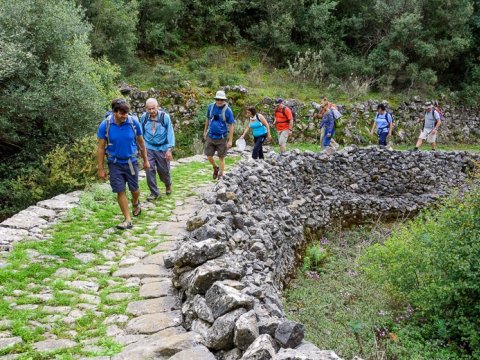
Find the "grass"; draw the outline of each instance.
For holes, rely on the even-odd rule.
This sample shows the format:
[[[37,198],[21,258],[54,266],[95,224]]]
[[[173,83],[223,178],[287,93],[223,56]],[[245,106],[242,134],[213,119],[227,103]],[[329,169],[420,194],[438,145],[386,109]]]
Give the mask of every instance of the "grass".
[[[318,249],[309,253],[322,254],[320,266],[314,271],[299,272],[296,280],[284,294],[284,306],[288,317],[306,325],[306,338],[320,348],[333,350],[341,357],[348,359],[359,356],[364,359],[409,358],[397,340],[397,335],[391,330],[394,316],[404,310],[395,308],[383,290],[376,286],[363,275],[359,266],[358,260],[363,251],[372,244],[384,241],[386,232],[378,229],[370,229],[366,226],[346,231],[339,229],[327,233],[312,246]]]
[[[14,347],[1,350],[0,355],[13,354],[21,354],[19,359],[72,359],[78,356],[106,356],[113,355],[121,350],[121,346],[105,335],[107,327],[103,322],[107,316],[114,314],[125,314],[127,303],[138,299],[138,288],[126,285],[126,280],[111,276],[117,267],[108,261],[99,253],[103,250],[111,250],[117,253],[115,263],[131,249],[140,248],[151,253],[156,245],[165,240],[163,235],[155,235],[156,227],[149,224],[167,221],[177,202],[193,194],[195,189],[211,182],[211,168],[209,164],[195,162],[176,166],[171,172],[174,189],[173,196],[161,198],[153,209],[145,209],[136,221],[132,230],[124,233],[113,230],[114,226],[122,220],[115,196],[107,184],[94,185],[83,193],[79,206],[69,211],[62,221],[49,230],[50,239],[44,240],[29,240],[17,243],[8,256],[6,267],[0,271],[0,320],[4,321],[1,330],[10,332],[12,336],[20,336],[24,342]],[[83,316],[68,324],[63,321],[66,314],[52,319],[52,314],[45,310],[45,306],[68,306],[74,309],[80,304],[89,302],[82,298],[82,294],[90,294],[98,297],[100,302],[96,310],[99,314],[86,309]],[[32,344],[43,339],[48,333],[77,341],[79,345],[75,348],[42,355],[33,349]],[[61,268],[69,269],[73,274],[68,280],[95,281],[99,286],[98,292],[88,291],[76,291],[66,280],[56,277],[55,272]],[[79,342],[94,338],[100,350],[94,353],[84,350]],[[116,292],[131,293],[131,298],[127,300],[114,301],[107,299],[107,295]],[[91,253],[97,256],[93,261],[83,263],[74,256],[79,253]],[[148,195],[146,180],[140,183],[143,199]],[[110,271],[103,273],[96,270],[96,266],[110,265]],[[32,296],[46,291],[51,295],[43,300]],[[232,166],[239,158],[227,157],[227,166]],[[19,305],[35,305],[35,308],[16,308],[12,303]]]

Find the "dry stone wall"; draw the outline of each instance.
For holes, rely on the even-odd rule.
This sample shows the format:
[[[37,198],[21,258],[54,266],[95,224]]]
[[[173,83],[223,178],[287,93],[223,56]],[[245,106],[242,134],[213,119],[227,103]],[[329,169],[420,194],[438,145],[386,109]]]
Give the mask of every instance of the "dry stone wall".
[[[165,264],[174,268],[174,284],[180,291],[183,302],[182,310],[185,328],[200,334],[203,342],[220,359],[338,359],[333,352],[319,350],[303,339],[304,329],[303,325],[287,320],[280,299],[280,292],[291,276],[306,244],[305,229],[322,230],[339,221],[349,224],[360,223],[368,220],[387,219],[410,216],[453,189],[465,189],[468,185],[470,172],[480,160],[480,156],[462,152],[399,152],[373,148],[365,149],[350,147],[330,157],[323,154],[291,152],[284,156],[270,154],[266,161],[242,160],[212,191],[205,194],[202,208],[187,223],[189,233],[178,250],[165,259]]]
[[[377,105],[381,102],[387,104],[389,111],[393,112],[396,125],[393,139],[394,143],[405,143],[414,144],[419,134],[422,123],[416,120],[423,115],[423,104],[427,99],[415,97],[399,104],[390,104],[385,100],[372,100],[347,104],[337,103],[343,116],[337,125],[336,139],[342,144],[369,144],[372,140],[369,133],[376,111]],[[133,112],[140,114],[145,111],[145,102],[150,96],[159,99],[160,105],[170,113],[176,130],[185,130],[198,125],[197,113],[203,113],[206,109],[206,104],[212,101],[211,95],[201,94],[190,91],[160,91],[153,88],[143,91],[123,83],[119,89],[125,97],[129,97]],[[439,142],[480,143],[480,108],[451,103],[441,100],[440,104],[446,118],[439,133]],[[297,118],[291,140],[302,142],[317,142],[319,138],[318,126],[320,121],[312,116],[319,110],[319,104],[315,102],[306,103],[293,99],[286,99],[284,103],[296,110]],[[237,85],[224,87],[231,106],[242,109],[251,102],[257,104],[257,110],[266,116],[272,124],[275,102],[273,98],[254,99],[247,98],[248,90],[241,86]],[[203,129],[203,116],[199,126]],[[242,115],[238,115],[236,120],[242,120]],[[245,114],[237,109],[236,114]],[[436,100],[428,100],[438,104]]]

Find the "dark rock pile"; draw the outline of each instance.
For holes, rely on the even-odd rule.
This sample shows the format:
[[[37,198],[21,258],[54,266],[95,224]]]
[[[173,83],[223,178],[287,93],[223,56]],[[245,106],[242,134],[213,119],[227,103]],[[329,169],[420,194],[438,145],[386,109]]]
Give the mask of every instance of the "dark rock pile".
[[[468,186],[469,173],[474,167],[480,156],[462,152],[400,152],[377,149],[359,149],[351,147],[330,157],[322,154],[293,152],[281,157],[273,155],[266,161],[242,160],[212,191],[204,196],[204,205],[188,223],[189,234],[181,247],[164,262],[174,269],[174,284],[182,294],[184,327],[201,335],[204,344],[220,359],[339,359],[333,352],[320,350],[303,340],[304,329],[303,325],[287,320],[280,301],[281,291],[289,279],[306,244],[305,227],[321,231],[337,221],[349,225],[370,220],[403,218],[414,214],[451,190]]]

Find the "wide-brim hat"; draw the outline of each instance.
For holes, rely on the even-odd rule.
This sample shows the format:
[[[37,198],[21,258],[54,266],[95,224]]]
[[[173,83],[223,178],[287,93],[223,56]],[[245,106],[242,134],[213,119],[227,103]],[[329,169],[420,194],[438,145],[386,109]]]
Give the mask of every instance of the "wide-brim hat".
[[[433,106],[431,102],[427,102],[424,104],[424,108],[427,109],[432,107]]]
[[[227,100],[227,98],[225,92],[221,90],[220,90],[216,92],[214,99],[217,100]]]

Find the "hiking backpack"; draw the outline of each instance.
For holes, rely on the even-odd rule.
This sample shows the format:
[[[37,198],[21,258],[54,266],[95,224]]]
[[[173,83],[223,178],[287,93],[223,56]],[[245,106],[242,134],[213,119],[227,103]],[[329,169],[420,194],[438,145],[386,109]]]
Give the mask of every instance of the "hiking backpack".
[[[397,125],[396,124],[394,121],[394,117],[392,112],[389,112],[386,110],[385,109],[386,119],[388,123],[388,117],[389,115],[392,124],[392,128],[393,128]],[[376,120],[379,114],[378,115],[378,111],[375,116],[375,120]]]
[[[105,146],[105,150],[106,150],[108,146],[112,145],[110,142],[109,134],[110,126],[110,121],[113,116],[113,112],[111,111],[107,111],[105,115],[105,117],[103,121],[106,122],[105,138],[106,138]],[[133,132],[134,132],[135,140],[136,142],[137,135],[137,131],[134,124],[134,115],[130,114],[129,113],[126,121],[129,123],[131,127]]]
[[[160,125],[166,129],[167,129],[167,125],[164,120],[166,112],[162,110],[159,110],[157,117],[158,120],[152,120],[149,114],[150,113],[145,112],[141,117],[142,121],[142,128],[144,139],[147,135],[146,130],[146,126],[147,122],[152,122],[153,133],[152,140],[153,140],[155,134],[156,124],[160,122]],[[168,136],[166,136],[164,141],[160,143],[155,143],[152,141],[148,140],[149,143],[155,146],[160,146],[164,145],[168,143]]]
[[[291,111],[292,115],[292,119],[294,123],[296,120],[296,113],[293,107],[292,107],[285,105],[282,104],[282,110],[280,111],[274,111],[277,112],[281,112],[285,118],[287,118],[286,114],[286,110],[287,106]]]
[[[435,120],[435,127],[438,123],[438,121],[439,120],[435,119],[435,112],[437,112],[439,116],[441,122],[442,120],[442,123],[445,119],[444,113],[441,109],[441,108],[437,106],[433,106],[432,110],[433,116]],[[423,128],[425,128],[425,119],[424,121]],[[425,112],[425,116],[427,113],[428,112]]]
[[[222,110],[222,112],[221,114],[223,122],[226,123],[226,112],[229,107],[228,104],[225,104]],[[215,104],[216,103],[212,103],[209,105],[209,109],[208,116],[209,120],[211,120],[213,116],[213,111]]]

